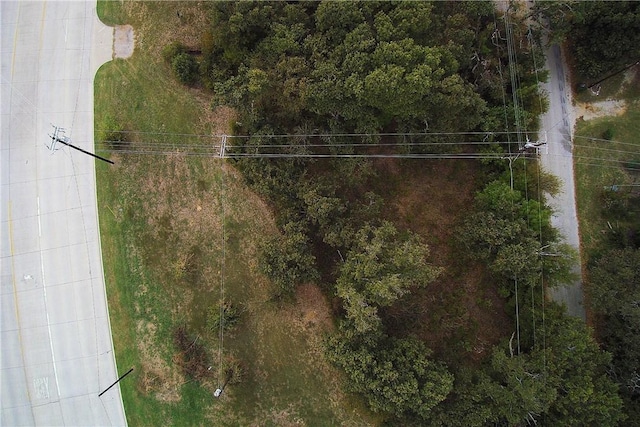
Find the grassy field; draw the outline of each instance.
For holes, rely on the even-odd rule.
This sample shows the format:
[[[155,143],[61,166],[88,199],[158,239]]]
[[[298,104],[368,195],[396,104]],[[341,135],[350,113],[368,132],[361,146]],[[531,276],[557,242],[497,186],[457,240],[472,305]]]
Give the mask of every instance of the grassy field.
[[[609,205],[606,201],[612,199],[605,189],[615,185],[621,185],[616,196],[638,191],[635,187],[624,187],[640,181],[639,165],[640,161],[640,73],[636,73],[636,78],[625,84],[622,78],[614,78],[603,85],[601,96],[597,97],[583,94],[577,99],[586,102],[599,102],[603,93],[607,93],[616,99],[626,100],[626,107],[622,115],[603,117],[590,120],[577,120],[574,145],[576,184],[576,194],[583,258],[585,265],[591,257],[608,246],[608,240],[615,231],[625,227],[623,222],[610,220],[616,216],[607,210]]]
[[[341,392],[341,374],[324,362],[321,345],[324,334],[333,328],[329,303],[316,285],[301,286],[292,305],[280,306],[271,301],[270,284],[256,271],[256,249],[261,240],[277,232],[269,208],[243,185],[235,169],[217,159],[186,157],[179,154],[137,156],[121,152],[110,154],[116,165],[97,164],[98,198],[104,266],[116,357],[120,372],[133,366],[136,370],[121,385],[129,425],[376,425],[381,419],[367,412],[359,399]],[[128,131],[157,132],[161,135],[128,133],[131,146],[143,143],[180,142],[179,133],[203,134],[228,132],[234,113],[226,108],[211,109],[207,97],[198,88],[186,88],[176,82],[160,55],[163,46],[175,39],[195,47],[208,19],[200,2],[98,2],[99,17],[109,24],[128,23],[134,26],[137,47],[132,58],[105,63],[96,76],[95,91],[96,136],[104,135],[114,123]],[[225,298],[241,310],[239,325],[224,336],[221,354],[218,332],[208,327],[208,313],[219,306],[223,283]],[[185,371],[191,353],[177,349],[176,331],[185,330],[194,347],[205,349],[197,363],[205,368],[196,382]],[[215,399],[211,393],[225,381],[227,366],[236,366],[237,378],[227,386],[221,398]]]

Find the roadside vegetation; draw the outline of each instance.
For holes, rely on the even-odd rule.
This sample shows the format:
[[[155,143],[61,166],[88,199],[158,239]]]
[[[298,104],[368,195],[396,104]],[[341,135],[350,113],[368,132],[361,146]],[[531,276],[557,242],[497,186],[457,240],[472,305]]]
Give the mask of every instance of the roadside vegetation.
[[[520,149],[510,135],[515,129],[513,94],[517,90],[519,126],[534,130],[545,104],[537,86],[544,73],[533,69],[538,34],[513,17],[514,54],[507,52],[504,23],[490,2],[316,2],[104,3],[98,5],[109,21],[132,23],[136,32],[136,52],[130,60],[113,62],[100,69],[96,85],[96,134],[117,167],[97,166],[105,267],[118,364],[138,366],[132,386],[121,385],[130,424],[313,425],[416,425],[466,426],[542,424],[555,425],[614,425],[622,418],[617,386],[606,373],[612,355],[601,350],[587,327],[544,298],[545,289],[567,278],[572,253],[559,242],[542,195],[558,187],[531,155],[523,152],[516,161],[511,153]],[[227,153],[245,156],[230,161],[185,156],[180,141],[184,134],[229,134]],[[360,157],[365,154],[435,154],[449,151],[498,154],[492,159],[468,161]],[[175,153],[149,156],[131,154],[149,143],[176,147]],[[518,87],[505,78],[509,59],[518,61]],[[224,383],[226,389],[218,400],[211,393]],[[303,154],[326,154],[329,158],[304,159]],[[460,144],[478,139],[477,131],[487,144]]]
[[[625,425],[640,426],[640,329],[638,256],[640,248],[640,140],[640,75],[637,63],[640,58],[640,42],[638,29],[640,25],[640,5],[636,2],[597,2],[547,2],[539,5],[539,9],[550,21],[554,38],[559,41],[564,40],[568,48],[579,110],[573,143],[576,181],[576,194],[581,240],[586,299],[588,306],[588,321],[595,329],[595,335],[602,347],[612,355],[606,374],[615,382],[624,401]]]
[[[625,411],[628,417],[628,425],[637,425],[640,415],[640,380],[638,368],[640,364],[640,329],[639,293],[640,215],[640,138],[640,101],[636,98],[627,102],[626,111],[621,115],[601,118],[578,122],[575,141],[577,196],[581,235],[587,276],[587,298],[592,313],[591,322],[595,325],[599,342],[614,356],[608,373],[618,385],[625,402]],[[610,138],[606,138],[609,129],[613,134]]]

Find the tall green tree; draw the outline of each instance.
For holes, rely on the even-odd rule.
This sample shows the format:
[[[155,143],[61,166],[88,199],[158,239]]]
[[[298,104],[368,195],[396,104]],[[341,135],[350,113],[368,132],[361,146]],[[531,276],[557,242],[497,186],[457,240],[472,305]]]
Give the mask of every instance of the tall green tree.
[[[363,394],[372,411],[391,414],[401,419],[410,416],[428,419],[433,408],[447,397],[453,386],[453,377],[444,365],[429,359],[431,352],[422,342],[414,339],[386,339],[366,342],[350,340],[341,335],[336,335],[329,341],[328,352],[330,360],[345,371],[349,379],[347,384],[349,389]]]
[[[352,321],[356,330],[361,333],[367,333],[379,328],[381,324],[378,315],[378,307],[387,307],[409,292],[411,288],[424,287],[440,273],[439,269],[427,264],[428,247],[415,235],[400,232],[389,222],[384,221],[379,227],[368,225],[359,230],[340,270],[340,275],[336,284],[336,293],[343,300],[347,319]]]
[[[640,249],[627,248],[620,250],[612,250],[605,253],[590,270],[589,285],[589,293],[592,306],[599,312],[608,315],[618,314],[625,317],[640,319]]]
[[[301,225],[302,224],[292,222],[285,225],[282,234],[275,237],[263,244],[261,250],[260,265],[264,274],[276,284],[276,297],[288,297],[294,292],[296,285],[319,280],[319,274],[316,265],[316,259],[311,253],[309,240]]]
[[[640,346],[640,249],[627,248],[608,250],[589,269],[588,287],[591,305],[595,311],[603,316],[603,320],[598,326],[599,334],[605,348],[612,353],[613,357],[610,374],[615,381],[619,383],[626,402],[626,406],[631,418],[640,412]]]

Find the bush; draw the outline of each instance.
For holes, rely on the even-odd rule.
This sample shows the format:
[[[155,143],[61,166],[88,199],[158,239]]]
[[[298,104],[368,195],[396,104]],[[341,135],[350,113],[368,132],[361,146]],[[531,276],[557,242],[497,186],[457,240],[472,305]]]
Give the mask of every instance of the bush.
[[[292,296],[298,284],[319,280],[319,273],[316,266],[316,260],[311,251],[311,244],[304,230],[304,226],[298,223],[290,222],[284,226],[283,234],[275,237],[261,246],[260,267],[262,271],[276,286],[275,298],[286,298]]]
[[[199,342],[199,337],[192,339],[185,326],[178,326],[173,332],[173,337],[174,345],[178,353],[174,358],[174,363],[180,367],[184,375],[195,380],[201,381],[209,375],[209,359],[205,348],[201,342]]]
[[[603,132],[602,137],[603,139],[608,140],[612,140],[614,136],[614,132],[612,128],[609,127]]]
[[[220,310],[220,306],[212,306],[209,310],[207,318],[207,327],[213,332],[217,333],[222,323],[224,331],[227,331],[233,329],[239,321],[241,311],[229,301],[225,301],[222,305],[222,311]]]
[[[187,52],[186,47],[182,43],[178,42],[172,42],[164,47],[162,51],[162,55],[165,61],[171,64],[176,56]]]
[[[190,85],[196,82],[198,75],[198,63],[194,57],[187,53],[180,53],[173,58],[171,62],[173,71],[180,82],[184,84]]]

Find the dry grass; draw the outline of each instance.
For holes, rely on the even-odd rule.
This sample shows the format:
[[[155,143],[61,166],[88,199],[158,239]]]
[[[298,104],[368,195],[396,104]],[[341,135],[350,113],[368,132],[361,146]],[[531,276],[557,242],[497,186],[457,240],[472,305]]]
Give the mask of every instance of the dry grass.
[[[136,326],[136,334],[139,338],[138,347],[141,357],[141,372],[138,383],[138,387],[143,394],[152,396],[162,402],[177,402],[181,400],[181,396],[179,390],[180,385],[184,382],[184,378],[176,369],[172,369],[166,361],[159,357],[160,350],[157,347],[157,339],[156,334],[157,326],[150,322],[139,320]]]

